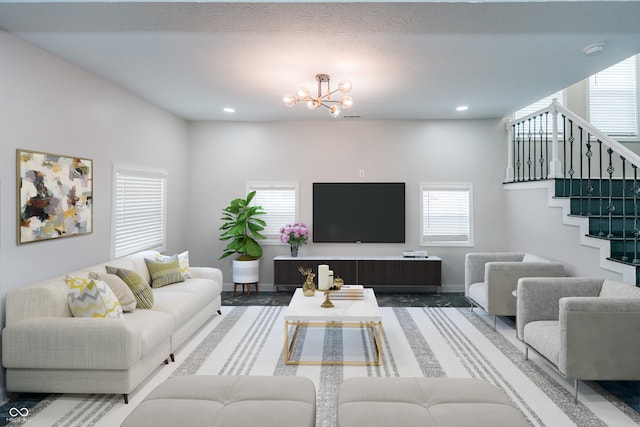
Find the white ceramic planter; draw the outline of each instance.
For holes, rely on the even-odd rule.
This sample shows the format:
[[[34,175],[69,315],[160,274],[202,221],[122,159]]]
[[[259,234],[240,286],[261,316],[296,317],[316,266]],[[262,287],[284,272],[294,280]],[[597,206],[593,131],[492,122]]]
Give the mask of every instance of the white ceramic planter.
[[[233,275],[233,283],[242,283],[246,284],[251,283],[259,283],[259,259],[256,260],[242,261],[234,260],[232,261]]]

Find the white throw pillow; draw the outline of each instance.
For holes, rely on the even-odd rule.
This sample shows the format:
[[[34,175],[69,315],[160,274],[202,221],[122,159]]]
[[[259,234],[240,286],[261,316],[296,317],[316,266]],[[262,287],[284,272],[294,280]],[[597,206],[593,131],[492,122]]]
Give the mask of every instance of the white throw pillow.
[[[115,295],[108,285],[103,281],[67,275],[65,281],[68,288],[68,292],[67,296],[69,307],[74,317],[118,318],[123,319],[124,317],[120,303]]]
[[[121,278],[114,274],[91,272],[89,274],[89,278],[104,281],[113,292],[120,303],[123,312],[133,312],[138,304],[132,291],[126,283]]]

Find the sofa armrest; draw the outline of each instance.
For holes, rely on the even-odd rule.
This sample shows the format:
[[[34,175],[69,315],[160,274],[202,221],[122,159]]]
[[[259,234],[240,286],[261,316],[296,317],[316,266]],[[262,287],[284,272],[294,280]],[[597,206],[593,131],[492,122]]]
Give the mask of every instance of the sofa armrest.
[[[564,266],[560,263],[548,262],[488,262],[485,268],[485,278],[487,297],[487,304],[486,311],[489,313],[514,315],[517,311],[517,307],[514,300],[513,292],[517,287],[518,279],[525,277],[558,277],[565,276]]]
[[[79,369],[128,369],[141,358],[142,348],[142,339],[139,325],[124,319],[66,318],[40,317],[15,322],[2,330],[2,364],[6,368]]]
[[[223,284],[223,277],[222,272],[220,269],[212,267],[190,267],[189,269],[191,273],[194,278],[198,278],[209,279],[214,281],[222,286]]]
[[[559,317],[560,337],[559,370],[569,378],[592,380],[640,380],[640,367],[637,362],[640,339],[640,298],[568,297],[560,299]]]
[[[484,252],[480,253],[467,253],[465,257],[465,293],[467,293],[469,286],[474,283],[483,282],[485,277],[485,266],[488,262],[505,261],[521,261],[524,256],[524,253],[491,252],[490,252]]]
[[[559,320],[559,303],[561,298],[569,296],[597,296],[605,279],[597,278],[569,277],[526,277],[518,279],[517,292],[517,336],[522,339],[524,326],[532,321]]]

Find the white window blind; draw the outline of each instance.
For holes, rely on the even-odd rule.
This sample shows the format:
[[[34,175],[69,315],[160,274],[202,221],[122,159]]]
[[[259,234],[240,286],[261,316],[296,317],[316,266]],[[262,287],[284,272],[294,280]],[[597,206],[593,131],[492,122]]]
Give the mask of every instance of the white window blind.
[[[421,216],[422,220],[421,229],[421,244],[428,246],[469,246],[473,245],[472,202],[472,184],[445,184],[441,185],[421,184]]]
[[[297,199],[298,187],[297,183],[255,183],[247,183],[247,192],[256,191],[256,194],[251,204],[261,206],[266,213],[258,218],[265,221],[267,225],[262,233],[267,239],[264,243],[276,242],[280,242],[280,228],[288,224],[292,224],[297,221]]]
[[[166,207],[167,185],[167,171],[154,170],[114,165],[114,175],[113,250],[114,258],[125,256],[143,250],[151,249],[164,250],[166,242]]]
[[[614,136],[635,136],[638,132],[638,121],[636,81],[637,77],[636,68],[636,60],[634,56],[594,75],[589,78],[589,108],[590,120],[592,124],[606,134]]]

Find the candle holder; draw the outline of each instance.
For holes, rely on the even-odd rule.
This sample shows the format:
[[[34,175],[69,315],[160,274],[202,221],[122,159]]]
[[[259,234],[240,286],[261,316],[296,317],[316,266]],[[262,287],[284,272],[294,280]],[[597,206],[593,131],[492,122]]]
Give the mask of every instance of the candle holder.
[[[325,296],[325,300],[324,301],[321,305],[322,308],[332,308],[335,306],[334,305],[330,300],[330,295],[332,291],[328,290],[324,291]]]

